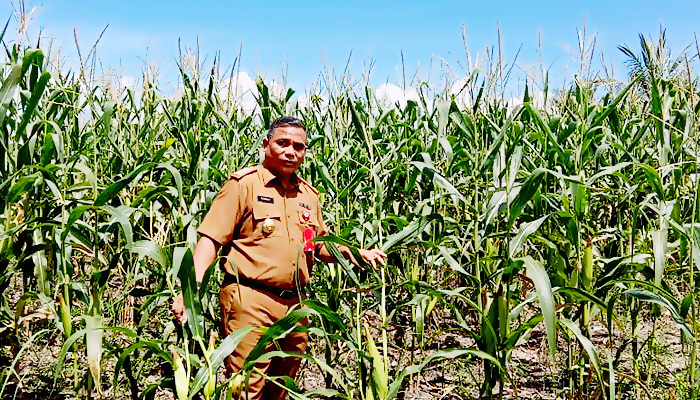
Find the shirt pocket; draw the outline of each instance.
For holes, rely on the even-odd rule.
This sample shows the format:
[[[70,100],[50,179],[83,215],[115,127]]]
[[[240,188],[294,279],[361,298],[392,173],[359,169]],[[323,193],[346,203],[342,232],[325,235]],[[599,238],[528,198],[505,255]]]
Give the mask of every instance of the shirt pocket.
[[[282,214],[278,207],[273,204],[258,202],[253,204],[253,230],[255,238],[260,238],[277,237],[282,236],[283,227],[281,215]]]

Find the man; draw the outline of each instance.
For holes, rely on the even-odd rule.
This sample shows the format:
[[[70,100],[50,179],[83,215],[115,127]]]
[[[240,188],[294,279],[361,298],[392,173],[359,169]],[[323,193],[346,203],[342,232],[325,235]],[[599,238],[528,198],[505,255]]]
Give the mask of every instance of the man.
[[[323,244],[315,244],[310,241],[313,237],[325,235],[329,232],[323,220],[317,190],[295,173],[302,163],[307,147],[307,136],[303,122],[293,117],[282,117],[273,122],[263,143],[265,158],[263,164],[238,171],[223,185],[198,229],[201,236],[193,253],[196,280],[200,282],[221,248],[223,253],[222,264],[225,274],[220,294],[221,312],[221,330],[224,337],[234,330],[247,326],[269,326],[286,315],[289,309],[301,300],[298,289],[308,285],[314,255],[326,263],[337,261]],[[252,374],[246,399],[284,399],[287,393],[273,383],[266,383],[260,374]],[[262,333],[256,329],[242,341],[225,363],[229,375],[240,369],[246,357],[256,344]],[[302,360],[296,358],[276,358],[258,366],[269,376],[295,376]],[[305,352],[308,340],[307,332],[293,332],[278,343],[283,351]],[[377,264],[385,265],[385,255],[380,249],[360,249],[359,253],[374,269]],[[173,302],[173,313],[182,323],[186,319],[181,293]],[[357,261],[346,246],[337,246],[343,257],[358,265]]]

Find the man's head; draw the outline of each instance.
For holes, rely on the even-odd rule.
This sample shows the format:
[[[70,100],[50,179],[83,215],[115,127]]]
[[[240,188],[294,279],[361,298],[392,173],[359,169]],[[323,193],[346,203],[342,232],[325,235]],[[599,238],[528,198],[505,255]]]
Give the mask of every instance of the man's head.
[[[263,147],[265,154],[264,165],[280,178],[287,178],[298,169],[302,162],[306,151],[307,136],[303,122],[297,118],[291,117],[281,117],[274,121],[270,126],[268,132],[267,137],[263,139]]]

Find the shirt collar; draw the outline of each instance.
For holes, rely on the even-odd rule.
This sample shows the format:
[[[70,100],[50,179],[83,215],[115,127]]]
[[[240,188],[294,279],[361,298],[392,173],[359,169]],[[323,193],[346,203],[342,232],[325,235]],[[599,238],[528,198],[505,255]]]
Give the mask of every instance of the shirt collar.
[[[277,179],[277,176],[265,166],[261,164],[261,168],[259,169],[261,178],[264,186],[268,186],[273,180]],[[290,177],[290,181],[291,187],[301,191],[299,187],[301,182],[295,172]]]

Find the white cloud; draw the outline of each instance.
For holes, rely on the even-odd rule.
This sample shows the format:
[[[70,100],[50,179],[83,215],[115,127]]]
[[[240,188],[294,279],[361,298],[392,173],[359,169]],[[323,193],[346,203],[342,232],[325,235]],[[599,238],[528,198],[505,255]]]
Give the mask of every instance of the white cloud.
[[[390,107],[398,105],[400,109],[406,106],[408,100],[419,101],[419,97],[416,89],[410,87],[405,90],[395,85],[388,83],[384,83],[376,89],[375,96],[380,105],[384,107]]]
[[[120,78],[120,86],[123,88],[128,89],[135,90],[136,88],[137,81],[135,77],[126,75]]]
[[[247,72],[243,71],[233,75],[232,77],[224,80],[221,85],[219,93],[222,99],[230,101],[236,106],[241,107],[245,113],[253,113],[258,107],[257,100],[258,90],[254,80],[250,76]]]
[[[534,109],[535,109],[547,112],[552,112],[553,110],[552,100],[550,99],[547,100],[547,104],[545,104],[545,99],[544,92],[537,90],[529,92],[530,99],[530,103]],[[507,101],[507,107],[510,112],[513,109],[518,105],[523,104],[523,95],[512,97]]]

